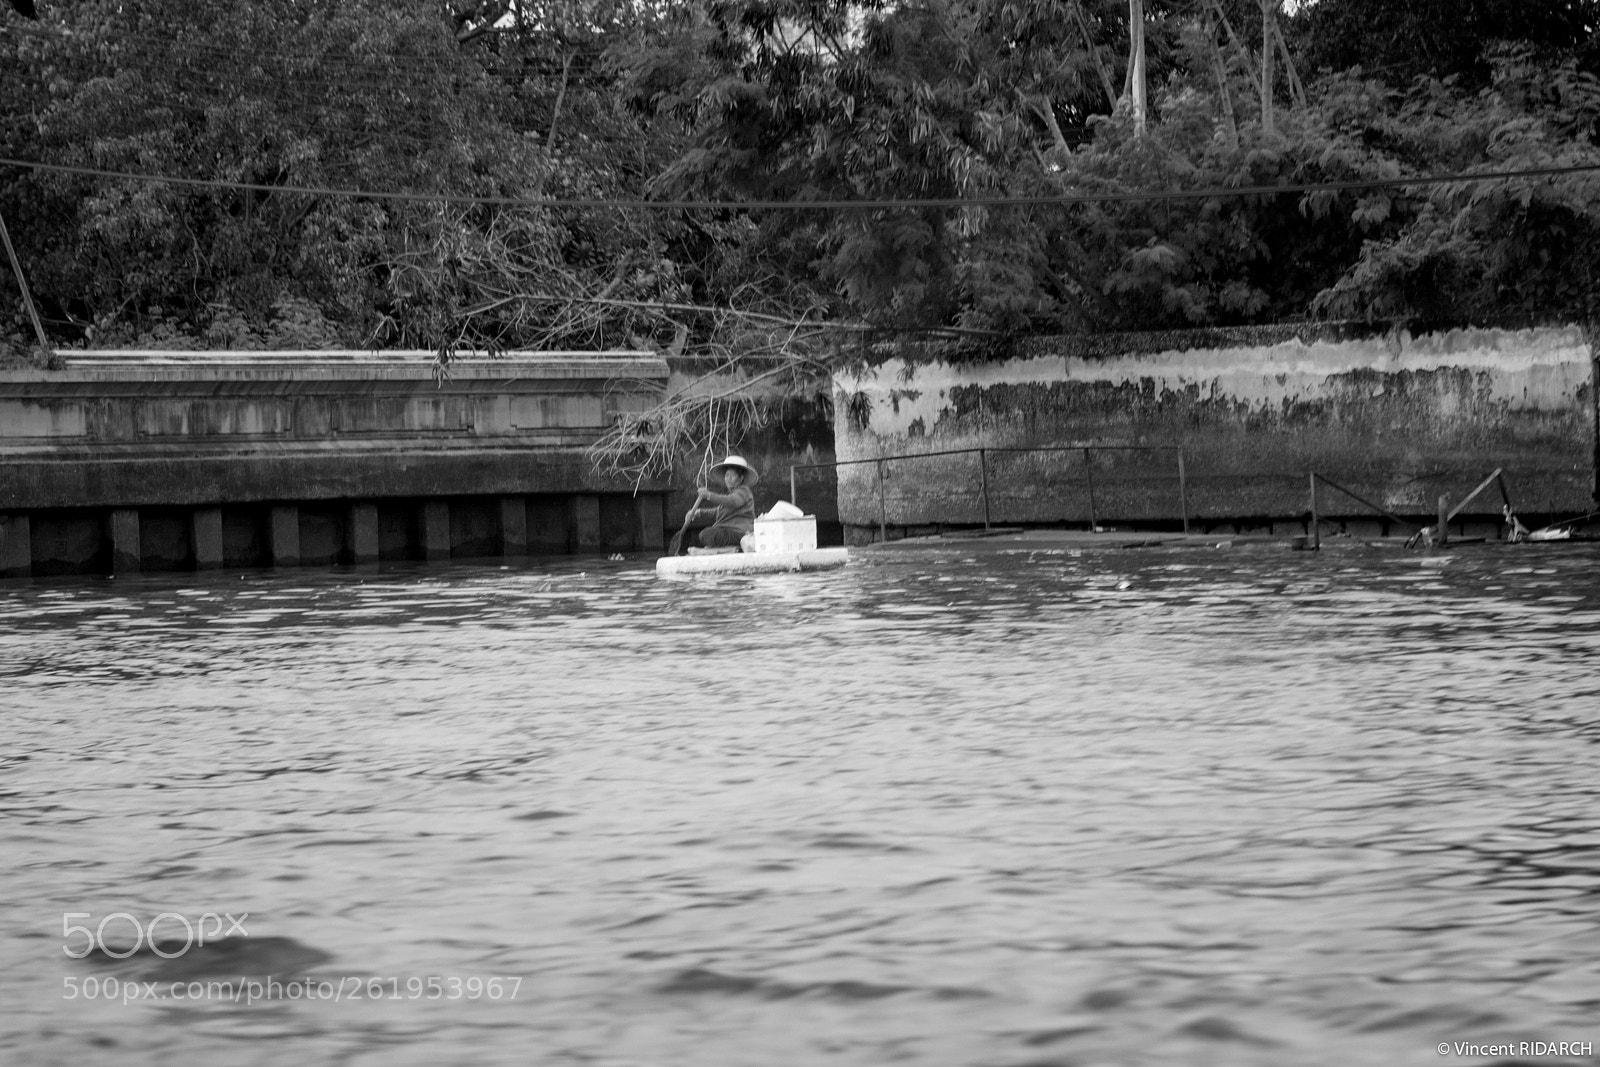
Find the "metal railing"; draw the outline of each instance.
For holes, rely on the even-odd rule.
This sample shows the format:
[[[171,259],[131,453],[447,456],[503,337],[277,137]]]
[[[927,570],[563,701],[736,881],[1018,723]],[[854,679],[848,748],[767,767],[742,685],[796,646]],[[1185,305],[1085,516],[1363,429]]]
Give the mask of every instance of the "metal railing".
[[[1503,476],[1503,468],[1497,468],[1451,509],[1448,494],[1439,496],[1437,503],[1437,521],[1433,543],[1442,546],[1448,543],[1448,523],[1456,518],[1470,503],[1491,486],[1497,485],[1504,505],[1504,514],[1510,516],[1512,508],[1509,491]],[[1317,490],[1319,483],[1340,493],[1372,509],[1397,524],[1416,529],[1420,535],[1425,528],[1414,521],[1402,518],[1314,471],[1309,475],[1311,517],[1310,526],[1311,548],[1320,548],[1320,523]]]
[[[1156,446],[1114,445],[1086,445],[1026,447],[982,447],[899,454],[865,459],[790,465],[790,502],[797,501],[797,471],[811,469],[826,469],[868,464],[876,464],[881,541],[887,542],[885,463],[945,456],[976,454],[979,458],[979,477],[985,532],[992,529],[987,458],[992,454],[1046,453],[1082,453],[1085,464],[1091,529],[1099,525],[1091,457],[1094,452],[1175,452],[1178,487],[1178,505],[1185,535],[1189,533],[1185,461],[1181,446],[1164,445]]]

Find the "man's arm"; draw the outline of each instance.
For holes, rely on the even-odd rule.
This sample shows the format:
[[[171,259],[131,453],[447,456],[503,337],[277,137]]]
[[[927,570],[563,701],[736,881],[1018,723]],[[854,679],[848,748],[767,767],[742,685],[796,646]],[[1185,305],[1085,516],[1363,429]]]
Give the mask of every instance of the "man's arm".
[[[747,487],[737,487],[731,494],[721,494],[702,489],[700,498],[718,506],[736,507],[748,502],[753,502],[753,492]]]

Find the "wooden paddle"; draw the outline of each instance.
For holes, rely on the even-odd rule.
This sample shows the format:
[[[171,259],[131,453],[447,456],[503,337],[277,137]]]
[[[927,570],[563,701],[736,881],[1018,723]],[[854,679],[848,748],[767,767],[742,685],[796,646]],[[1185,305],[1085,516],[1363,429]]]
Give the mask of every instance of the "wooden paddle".
[[[697,508],[692,506],[685,517],[683,524],[670,541],[667,555],[675,557],[679,555],[683,539],[688,529]]]

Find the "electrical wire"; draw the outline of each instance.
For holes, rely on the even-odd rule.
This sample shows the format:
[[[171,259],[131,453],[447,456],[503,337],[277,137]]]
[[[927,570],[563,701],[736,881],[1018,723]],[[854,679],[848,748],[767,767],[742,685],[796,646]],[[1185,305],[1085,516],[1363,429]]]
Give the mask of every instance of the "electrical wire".
[[[309,186],[275,185],[159,175],[0,157],[0,165],[36,171],[191,187],[316,196],[487,206],[593,209],[772,211],[776,212],[863,211],[1064,206],[1095,203],[1134,203],[1277,196],[1281,195],[1507,181],[1600,173],[1600,163],[1456,174],[1229,187],[1146,191],[1063,193],[1051,195],[837,200],[657,200],[630,198],[597,198],[545,199]]]

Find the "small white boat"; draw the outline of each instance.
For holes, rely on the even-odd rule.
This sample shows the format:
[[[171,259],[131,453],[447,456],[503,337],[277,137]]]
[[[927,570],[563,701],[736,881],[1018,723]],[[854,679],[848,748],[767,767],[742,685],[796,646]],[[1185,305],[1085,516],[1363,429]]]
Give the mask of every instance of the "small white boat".
[[[1545,541],[1562,541],[1571,540],[1573,536],[1573,530],[1571,526],[1555,526],[1533,531],[1527,535],[1527,540],[1536,542]]]
[[[848,562],[849,550],[843,546],[797,550],[745,553],[738,552],[662,557],[657,560],[655,572],[659,575],[744,574],[779,573],[828,570],[842,567]]]
[[[785,501],[779,501],[770,512],[755,519],[753,532],[743,538],[743,552],[733,548],[691,549],[688,556],[669,556],[658,559],[656,569],[657,575],[754,574],[829,570],[844,566],[850,556],[846,547],[818,548],[816,520]]]

